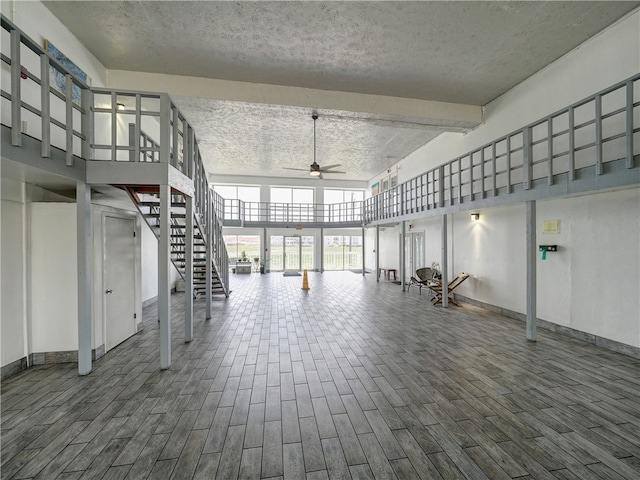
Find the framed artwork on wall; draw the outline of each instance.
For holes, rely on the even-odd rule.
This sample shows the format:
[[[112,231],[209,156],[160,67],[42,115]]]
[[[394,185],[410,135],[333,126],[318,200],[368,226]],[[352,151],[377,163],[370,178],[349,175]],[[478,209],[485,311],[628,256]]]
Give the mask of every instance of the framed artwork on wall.
[[[51,43],[45,39],[44,43],[44,47],[48,54],[71,72],[71,73],[84,82],[87,83],[87,74]],[[62,93],[64,93],[66,89],[66,83],[65,74],[50,65],[49,70],[50,80],[50,84],[55,88]],[[72,98],[75,103],[80,104],[81,102],[81,90],[79,86],[73,84],[72,89]]]
[[[379,182],[377,182],[371,185],[371,195],[374,196],[380,193],[379,186]]]

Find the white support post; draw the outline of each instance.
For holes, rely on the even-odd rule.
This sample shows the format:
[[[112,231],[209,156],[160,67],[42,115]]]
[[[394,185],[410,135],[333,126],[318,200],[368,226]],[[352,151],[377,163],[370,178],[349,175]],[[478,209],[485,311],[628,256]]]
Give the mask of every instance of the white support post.
[[[185,270],[184,274],[185,292],[185,342],[188,343],[193,340],[193,256],[194,258],[193,234],[194,226],[193,197],[185,195]]]
[[[206,211],[206,256],[205,279],[206,320],[210,320],[212,317],[212,310],[211,306],[212,298],[212,280],[213,243],[213,231],[214,227],[213,220],[213,207],[207,192],[204,195],[204,201],[207,206]]]
[[[441,259],[442,303],[442,307],[447,308],[448,306],[448,259],[447,214],[441,216]]]
[[[362,256],[363,254],[362,261],[362,275],[364,278],[365,274],[365,268],[366,264],[365,260],[366,256],[365,241],[365,229],[366,228],[362,227]]]
[[[380,234],[380,229],[379,225],[376,225],[375,242],[375,267],[376,281],[379,282],[379,270],[380,266],[379,259]]]
[[[160,368],[164,370],[169,368],[171,363],[171,338],[170,279],[170,231],[171,199],[171,187],[168,185],[159,185],[160,208],[159,225],[160,230],[159,235],[158,260],[158,313],[160,325]]]
[[[324,229],[320,227],[320,272],[323,273],[324,271]]]
[[[401,223],[401,230],[400,253],[400,268],[399,268],[401,280],[402,291],[405,292],[405,259],[406,251],[405,253],[406,247],[406,221],[402,220]]]
[[[526,301],[526,338],[530,341],[536,341],[537,315],[536,305],[537,303],[536,277],[536,264],[537,260],[536,243],[536,200],[526,201],[526,286],[527,290]]]
[[[77,207],[76,213],[77,237],[77,281],[78,335],[78,375],[88,375],[92,370],[92,239],[90,213],[91,205],[91,187],[85,183],[77,183],[76,187]]]

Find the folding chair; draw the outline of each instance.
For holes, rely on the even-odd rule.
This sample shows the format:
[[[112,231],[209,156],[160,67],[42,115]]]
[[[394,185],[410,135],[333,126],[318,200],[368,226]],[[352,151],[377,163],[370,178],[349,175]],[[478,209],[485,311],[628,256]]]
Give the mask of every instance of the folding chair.
[[[452,293],[455,289],[469,277],[469,274],[463,273],[460,274],[448,284],[447,290],[447,294],[450,302],[458,307],[459,305],[454,299]],[[436,284],[431,284],[427,286],[435,296],[431,300],[434,305],[441,304],[443,295],[443,289],[442,285]]]

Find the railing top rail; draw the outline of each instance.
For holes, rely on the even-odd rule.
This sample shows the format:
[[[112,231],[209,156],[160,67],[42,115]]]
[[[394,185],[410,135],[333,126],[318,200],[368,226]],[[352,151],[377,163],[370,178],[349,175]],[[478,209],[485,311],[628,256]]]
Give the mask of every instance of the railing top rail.
[[[2,14],[0,14],[0,21],[2,28],[8,31],[19,31],[21,42],[31,50],[38,55],[47,55],[49,62],[49,64],[61,72],[70,75],[73,80],[73,83],[84,89],[91,89],[91,87],[49,54],[45,49],[32,39]]]

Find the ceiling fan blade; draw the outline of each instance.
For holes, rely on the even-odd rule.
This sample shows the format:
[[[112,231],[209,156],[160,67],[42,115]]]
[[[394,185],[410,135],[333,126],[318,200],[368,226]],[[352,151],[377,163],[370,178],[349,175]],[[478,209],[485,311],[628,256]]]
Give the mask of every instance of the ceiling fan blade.
[[[327,170],[323,168],[320,170],[322,173],[337,174],[343,174],[347,172],[341,171]]]
[[[285,167],[281,167],[284,169],[288,170],[303,171],[307,172],[310,170],[307,168],[303,169],[301,168]]]
[[[334,164],[330,165],[320,166],[321,170],[325,171],[333,168],[341,166],[341,164]]]

